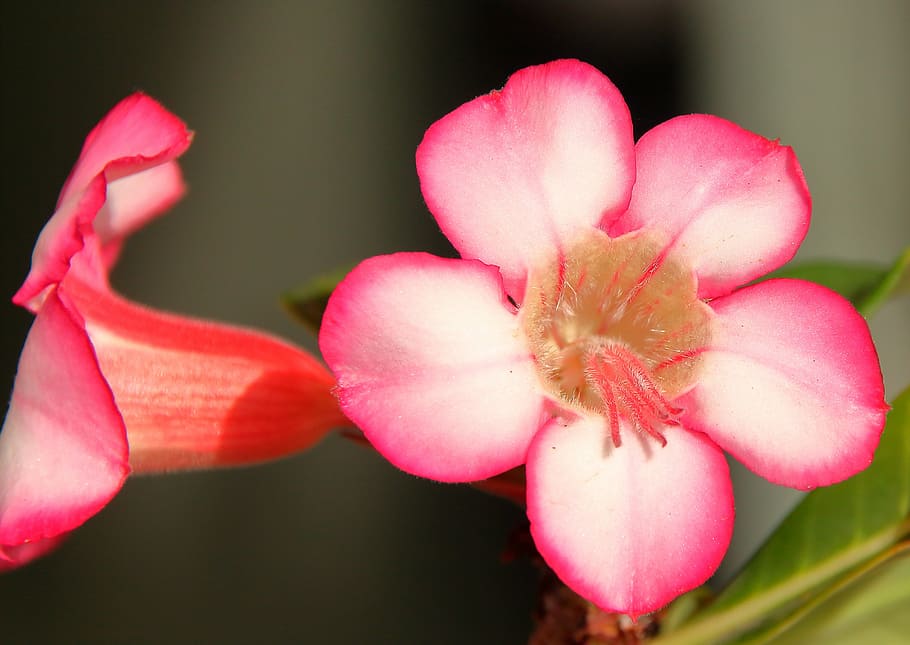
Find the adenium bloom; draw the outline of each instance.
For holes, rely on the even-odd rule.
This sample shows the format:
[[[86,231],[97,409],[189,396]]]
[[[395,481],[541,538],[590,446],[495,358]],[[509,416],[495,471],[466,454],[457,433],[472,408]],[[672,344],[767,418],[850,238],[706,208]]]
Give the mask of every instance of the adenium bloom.
[[[264,334],[159,312],[125,300],[111,290],[107,278],[125,237],[175,202],[185,190],[176,158],[188,148],[192,136],[183,123],[146,95],[136,94],[119,103],[92,131],[61,194],[55,213],[42,231],[33,254],[31,272],[13,300],[37,314],[22,353],[9,408],[0,437],[0,569],[15,567],[53,548],[65,534],[96,513],[118,492],[128,474],[251,463],[282,456],[308,447],[344,419],[331,393],[335,380],[317,360],[301,350]]]
[[[723,449],[774,483],[808,490],[845,479],[870,464],[884,421],[883,383],[866,323],[845,299],[813,283],[781,279],[743,286],[792,259],[810,224],[810,196],[793,151],[714,116],[686,115],[659,125],[634,143],[629,112],[618,90],[597,70],[579,61],[565,60],[520,70],[500,90],[470,101],[431,126],[416,152],[417,167],[425,202],[462,259],[445,259],[418,252],[368,258],[334,292],[323,320],[320,348],[337,378],[340,406],[384,456],[404,471],[445,482],[474,482],[526,464],[527,510],[538,551],[564,582],[603,609],[635,615],[650,612],[705,581],[721,562],[733,531],[734,505]]]

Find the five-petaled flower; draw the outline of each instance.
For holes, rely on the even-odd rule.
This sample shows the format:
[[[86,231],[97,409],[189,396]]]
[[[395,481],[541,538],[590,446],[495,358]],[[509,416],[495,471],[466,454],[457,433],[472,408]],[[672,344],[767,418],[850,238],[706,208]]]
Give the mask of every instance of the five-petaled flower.
[[[192,136],[183,123],[146,95],[136,94],[120,102],[92,131],[58,201],[57,210],[41,233],[33,254],[31,271],[13,301],[37,313],[21,356],[10,405],[0,436],[0,569],[15,567],[53,548],[65,534],[99,511],[119,490],[128,474],[248,463],[274,458],[305,448],[345,420],[330,392],[335,380],[316,359],[299,349],[261,333],[154,311],[121,298],[110,289],[108,275],[126,236],[174,203],[185,191],[176,158],[188,148]]]
[[[709,578],[727,550],[735,515],[724,449],[771,482],[808,490],[845,479],[870,464],[886,414],[881,373],[865,320],[839,295],[809,282],[778,279],[742,287],[791,259],[809,227],[810,196],[793,151],[714,116],[686,115],[659,125],[634,143],[629,112],[618,90],[597,70],[579,61],[565,60],[520,70],[500,90],[468,102],[430,127],[417,151],[417,168],[425,201],[461,260],[407,252],[367,259],[334,292],[323,320],[319,346],[338,381],[341,407],[382,454],[404,471],[446,482],[479,481],[525,463],[528,513],[537,549],[565,583],[604,609],[636,615],[652,611]]]

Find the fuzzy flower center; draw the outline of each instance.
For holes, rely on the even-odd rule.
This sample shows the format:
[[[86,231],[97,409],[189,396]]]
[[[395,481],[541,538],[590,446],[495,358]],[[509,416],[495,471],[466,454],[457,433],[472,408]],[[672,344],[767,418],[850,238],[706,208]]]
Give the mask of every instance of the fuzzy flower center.
[[[563,405],[575,410],[598,413],[607,419],[612,443],[621,446],[620,421],[625,420],[640,432],[666,444],[661,428],[675,424],[681,410],[671,402],[690,388],[696,380],[701,354],[709,340],[710,309],[698,299],[692,269],[664,252],[665,245],[647,234],[635,233],[614,239],[595,229],[569,248],[561,258],[540,265],[530,274],[522,311],[523,326],[545,387]]]

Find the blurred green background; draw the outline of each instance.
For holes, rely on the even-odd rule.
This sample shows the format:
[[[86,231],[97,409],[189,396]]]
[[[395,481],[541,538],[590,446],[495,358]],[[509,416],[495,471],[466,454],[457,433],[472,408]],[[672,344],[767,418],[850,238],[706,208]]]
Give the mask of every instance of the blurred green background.
[[[517,68],[559,57],[579,57],[601,68],[624,91],[639,135],[664,119],[683,112],[712,112],[796,148],[814,197],[814,223],[799,257],[888,261],[910,241],[910,5],[902,1],[721,2],[323,1],[127,1],[4,5],[0,12],[3,83],[2,292],[11,296],[27,273],[31,249],[88,131],[118,100],[136,89],[146,90],[187,121],[197,137],[182,165],[191,191],[172,213],[133,237],[113,279],[122,293],[152,306],[269,329],[314,350],[315,342],[281,312],[277,295],[315,274],[377,253],[420,249],[451,253],[421,200],[412,156],[427,126],[466,100],[500,86]],[[521,643],[530,629],[536,573],[526,562],[500,562],[509,534],[523,523],[522,511],[466,487],[435,484],[402,474],[365,449],[333,437],[310,452],[264,467],[129,480],[122,493],[53,555],[0,579],[0,640],[4,643]],[[738,513],[735,541],[721,577],[735,569],[797,497],[736,469]],[[910,308],[906,299],[887,306],[872,323],[891,395],[910,381]],[[0,389],[8,393],[31,316],[7,302],[1,305]]]

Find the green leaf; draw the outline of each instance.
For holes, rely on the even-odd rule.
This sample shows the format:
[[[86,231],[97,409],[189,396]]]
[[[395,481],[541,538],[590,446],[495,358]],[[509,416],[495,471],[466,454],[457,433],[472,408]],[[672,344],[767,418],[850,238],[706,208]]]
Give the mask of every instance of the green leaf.
[[[703,585],[678,597],[670,603],[664,611],[660,621],[661,631],[669,632],[676,629],[715,597],[714,593],[708,585]]]
[[[874,643],[878,645],[905,644],[910,633],[910,575],[910,542],[902,542],[829,588],[811,602],[799,608],[784,621],[748,640],[748,645],[801,645],[807,643],[824,643],[828,645],[844,645]]]
[[[890,267],[866,264],[857,264],[827,261],[819,261],[785,267],[771,274],[768,278],[798,278],[818,283],[839,293],[851,301],[860,312],[868,318],[886,301],[891,297],[910,292],[910,247],[908,247]]]
[[[888,299],[902,295],[910,294],[910,246],[904,251],[891,266],[885,276],[859,303],[858,308],[864,316],[869,317]]]
[[[354,265],[349,265],[318,276],[281,296],[282,304],[292,315],[296,319],[301,322],[314,333],[318,333],[324,312],[331,294],[340,281],[350,272]]]
[[[895,400],[872,465],[863,472],[842,483],[816,490],[809,494],[782,523],[731,584],[719,594],[716,601],[680,627],[655,641],[664,645],[686,643],[725,643],[749,630],[772,623],[823,587],[885,551],[910,532],[910,391],[909,387]]]

